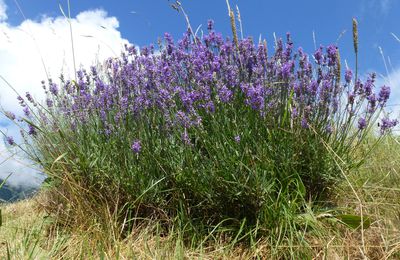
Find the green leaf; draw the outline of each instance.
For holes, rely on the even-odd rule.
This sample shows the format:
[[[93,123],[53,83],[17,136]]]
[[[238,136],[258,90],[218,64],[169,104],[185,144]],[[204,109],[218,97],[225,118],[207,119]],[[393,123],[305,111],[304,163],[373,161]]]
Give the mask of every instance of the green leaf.
[[[41,133],[46,134],[44,131],[31,121],[26,118],[22,118],[22,120],[34,127],[36,129],[40,131]]]
[[[361,216],[348,214],[343,214],[341,215],[336,215],[335,217],[343,224],[344,224],[349,227],[355,229],[359,228],[361,225],[361,221],[363,220],[363,228],[366,229],[370,226],[372,221],[371,220],[368,216],[363,216],[363,218]]]
[[[66,152],[62,154],[56,158],[53,162],[51,166],[51,170],[54,166],[54,165],[68,154],[68,152]]]
[[[4,184],[5,184],[8,179],[12,174],[12,173],[8,175],[0,184],[0,190]]]

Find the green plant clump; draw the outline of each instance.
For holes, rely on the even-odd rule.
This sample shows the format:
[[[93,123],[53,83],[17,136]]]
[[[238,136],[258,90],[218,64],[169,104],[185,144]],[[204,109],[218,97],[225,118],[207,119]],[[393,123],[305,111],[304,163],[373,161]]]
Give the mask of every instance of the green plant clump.
[[[17,122],[11,112],[5,114],[23,129],[25,144],[16,144],[11,137],[6,137],[9,145],[17,145],[39,164],[49,177],[53,201],[48,206],[48,211],[59,214],[59,223],[71,225],[80,221],[93,221],[106,230],[110,229],[107,219],[111,216],[117,221],[119,237],[124,237],[143,220],[158,220],[165,232],[174,229],[188,241],[212,238],[217,232],[230,234],[234,242],[241,240],[254,241],[265,235],[272,237],[275,244],[292,244],[303,239],[306,231],[312,232],[317,222],[304,217],[310,206],[325,207],[335,185],[342,181],[345,173],[360,166],[363,159],[353,152],[371,131],[389,97],[390,88],[386,86],[375,92],[375,75],[371,74],[363,83],[351,70],[346,70],[342,83],[339,52],[335,45],[317,49],[311,57],[300,48],[296,52],[289,34],[285,43],[277,39],[274,54],[268,53],[266,41],[255,44],[251,38],[241,40],[224,38],[214,30],[210,20],[207,33],[201,39],[189,31],[176,43],[168,33],[156,52],[153,45],[139,49],[129,45],[119,58],[108,59],[104,65],[77,72],[77,80],[68,81],[61,76],[59,84],[50,80],[48,84],[42,83],[47,95],[45,104],[37,103],[29,93],[18,98],[26,116]],[[381,134],[387,133],[397,122],[384,117],[380,125]]]

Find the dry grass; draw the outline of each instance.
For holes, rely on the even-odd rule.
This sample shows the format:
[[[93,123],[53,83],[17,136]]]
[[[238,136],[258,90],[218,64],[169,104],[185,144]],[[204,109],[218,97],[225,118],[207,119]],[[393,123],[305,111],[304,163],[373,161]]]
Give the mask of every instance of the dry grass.
[[[7,246],[12,259],[138,259],[192,259],[196,258],[209,259],[253,259],[260,255],[269,260],[270,248],[268,241],[260,241],[256,248],[251,249],[239,245],[232,248],[229,243],[217,242],[210,246],[202,248],[186,248],[181,241],[174,236],[163,236],[157,235],[157,225],[149,225],[138,229],[128,237],[121,241],[115,241],[112,246],[103,244],[101,231],[94,224],[91,229],[81,230],[77,228],[72,230],[67,234],[55,230],[50,223],[44,221],[45,213],[37,211],[38,200],[28,200],[7,206],[3,208],[4,224],[0,231],[1,248],[0,253],[1,258],[7,258]],[[370,259],[398,259],[400,251],[400,232],[393,227],[393,219],[382,218],[377,213],[374,217],[375,221],[370,228],[365,231],[366,245],[367,252],[363,253],[360,241],[360,232],[343,228],[338,232],[332,232],[332,239],[324,244],[312,238],[308,238],[315,251],[315,259],[363,259],[364,255]],[[375,205],[365,204],[366,210],[378,210]],[[400,210],[400,205],[397,205],[397,210]],[[295,250],[302,250],[302,248],[295,248]],[[289,250],[282,247],[281,250]],[[220,241],[225,241],[222,237]]]
[[[39,209],[46,197],[42,194],[35,198],[3,206],[3,225],[0,230],[0,259],[7,259],[8,255],[12,259],[134,259],[191,259],[195,258],[210,259],[248,259],[253,257],[255,253],[240,247],[232,248],[228,245],[216,244],[208,248],[188,249],[178,240],[172,236],[157,236],[157,225],[152,224],[138,229],[122,241],[115,241],[111,247],[103,244],[101,231],[94,225],[89,229],[83,230],[79,228],[75,228],[66,234],[54,228],[54,222],[44,221],[46,214]],[[258,253],[267,253],[265,247],[260,246],[257,250]]]
[[[178,259],[192,259],[196,258],[207,259],[271,259],[271,245],[269,240],[259,241],[251,248],[238,244],[233,246],[226,237],[216,237],[213,243],[195,246],[184,245],[177,234],[166,235],[161,233],[157,224],[153,223],[148,223],[136,229],[127,237],[121,240],[116,239],[106,233],[95,223],[71,227],[67,230],[57,225],[57,218],[47,216],[41,205],[48,203],[49,198],[44,192],[32,199],[23,201],[13,204],[2,206],[3,218],[3,225],[0,229],[0,258],[20,259]],[[321,240],[309,235],[306,239],[314,253],[314,259],[400,259],[400,143],[392,137],[388,137],[379,145],[361,170],[348,176],[362,203],[361,205],[346,183],[339,187],[335,203],[339,208],[352,209],[356,214],[363,206],[363,212],[373,220],[371,226],[363,232],[364,236],[364,246],[361,242],[361,232],[333,223],[328,219],[322,218],[321,223],[326,229],[326,239]],[[292,250],[304,250],[293,245]],[[281,246],[278,250],[290,250]]]
[[[345,185],[339,188],[337,202],[340,207],[354,209],[354,211],[359,214],[361,205],[364,211],[373,221],[371,227],[367,229],[365,235],[368,242],[366,253],[370,259],[400,259],[400,157],[400,144],[397,137],[388,136],[374,150],[370,157],[366,158],[366,163],[360,171],[351,173],[349,177],[352,181],[357,193],[363,202],[360,206],[356,201],[353,195]],[[359,238],[356,234],[350,234],[345,236],[344,244],[356,244]],[[360,252],[356,257],[360,258],[364,256]]]
[[[32,255],[40,255],[39,251],[42,251],[34,243],[43,237],[43,226],[45,221],[43,212],[39,210],[36,199],[30,199],[7,205],[2,205],[2,212],[3,224],[0,228],[0,259],[6,259],[8,254],[11,255],[11,259],[24,259],[28,258]]]

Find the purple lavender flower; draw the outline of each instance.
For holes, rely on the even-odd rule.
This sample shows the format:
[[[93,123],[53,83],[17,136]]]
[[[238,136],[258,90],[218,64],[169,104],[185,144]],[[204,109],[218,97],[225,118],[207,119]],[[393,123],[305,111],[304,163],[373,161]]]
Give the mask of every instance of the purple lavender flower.
[[[10,111],[6,111],[5,114],[6,117],[13,121],[17,118],[16,117],[15,114]]]
[[[231,100],[233,93],[233,92],[224,85],[224,86],[221,87],[218,92],[218,95],[220,99],[223,103],[227,103]]]
[[[28,107],[24,107],[23,111],[25,115],[25,116],[29,117],[30,115],[30,109]]]
[[[188,115],[184,112],[180,110],[176,113],[176,122],[180,124],[182,126],[186,128],[190,127],[191,125],[191,121]]]
[[[288,62],[284,64],[283,63],[282,70],[282,76],[284,79],[288,79],[290,74],[291,74],[291,71],[293,64],[292,62]]]
[[[286,41],[286,47],[284,53],[284,59],[286,60],[290,60],[291,58],[292,51],[293,47],[293,43],[291,39],[291,35],[290,32],[287,32],[286,35],[287,40]]]
[[[397,125],[399,120],[395,119],[392,120],[386,117],[381,119],[380,128],[381,134],[383,134],[387,132]]]
[[[30,124],[28,124],[28,134],[34,136],[38,135],[37,134],[37,132],[34,126]]]
[[[328,124],[325,129],[327,132],[327,133],[331,134],[333,132],[332,127],[330,124]]]
[[[337,46],[333,45],[329,45],[327,48],[327,50],[328,58],[332,58],[336,57],[337,53]]]
[[[114,122],[118,125],[120,122],[122,115],[121,117],[121,112],[117,112],[114,116]]]
[[[7,136],[6,139],[7,143],[11,146],[15,145],[15,142],[12,136]]]
[[[234,137],[234,139],[236,143],[240,143],[241,139],[240,135],[238,135]]]
[[[292,40],[288,33],[286,46],[281,39],[277,40],[275,53],[268,53],[266,43],[255,44],[251,38],[241,40],[237,49],[232,39],[225,39],[214,31],[214,23],[210,20],[207,25],[209,32],[201,38],[195,37],[189,29],[176,44],[170,34],[165,34],[165,40],[160,42],[160,54],[154,55],[154,46],[143,47],[140,52],[133,46],[125,46],[125,51],[119,59],[107,59],[104,68],[104,74],[91,66],[89,74],[84,69],[77,72],[78,82],[73,82],[61,80],[63,85],[58,86],[49,79],[46,103],[51,110],[63,116],[73,129],[82,129],[82,125],[91,121],[92,117],[98,117],[99,133],[110,136],[118,136],[120,128],[142,119],[150,121],[149,114],[162,117],[157,125],[161,130],[180,131],[183,143],[191,145],[189,130],[206,125],[210,114],[219,111],[218,102],[226,103],[230,107],[241,109],[243,105],[251,107],[258,116],[257,120],[269,121],[264,123],[275,126],[281,112],[288,110],[287,101],[290,100],[292,122],[291,127],[304,128],[315,127],[325,134],[337,128],[336,121],[339,110],[348,113],[356,123],[363,130],[378,106],[384,106],[389,98],[390,88],[385,86],[377,94],[373,87],[375,76],[371,75],[365,83],[360,81],[354,82],[354,87],[349,85],[353,79],[353,72],[347,69],[344,76],[345,86],[338,84],[334,73],[338,67],[338,51],[336,46],[320,47],[314,53],[315,64],[309,61],[309,57],[300,47],[295,54]],[[130,147],[134,153],[139,153],[141,149],[140,141],[136,140]],[[363,109],[368,109],[360,120],[355,108],[359,106]],[[348,95],[346,110],[341,110],[341,99]],[[24,112],[29,110],[23,98],[18,97],[20,104],[25,107]],[[30,125],[31,135],[39,130]],[[240,135],[232,137],[235,142],[240,142]],[[33,102],[32,96],[27,92],[27,100]],[[48,117],[49,127],[52,119]],[[335,122],[328,126],[326,122]],[[49,110],[43,109],[44,115]]]
[[[368,111],[371,113],[375,111],[376,107],[376,103],[377,101],[375,93],[372,93],[371,95],[367,97],[368,103],[368,109],[369,107]]]
[[[128,51],[129,55],[137,55],[137,50],[135,46],[133,45],[128,47]]]
[[[298,111],[296,107],[293,107],[292,109],[291,118],[294,119],[298,116]]]
[[[324,57],[323,54],[322,50],[323,48],[322,46],[320,47],[315,51],[314,56],[315,59],[317,64],[320,65],[322,65]]]
[[[361,130],[365,129],[367,125],[366,119],[362,117],[360,119],[359,117],[358,124],[358,129]]]
[[[172,54],[172,53],[174,49],[174,42],[172,37],[171,34],[167,33],[165,33],[164,36],[164,38],[167,44],[167,52],[169,55]],[[146,55],[143,51],[143,50],[142,48],[141,53],[146,56]]]
[[[363,90],[364,86],[361,81],[362,80],[358,79],[357,80],[354,85],[354,93],[356,94],[361,93],[359,94],[363,93],[364,89]]]
[[[136,154],[140,153],[142,147],[141,144],[140,140],[136,140],[132,143],[131,148],[131,150]]]
[[[353,74],[352,70],[348,69],[347,71],[346,69],[345,75],[345,79],[346,83],[350,84],[348,83],[350,83],[353,76]]]
[[[301,96],[302,89],[302,85],[301,87],[300,83],[296,82],[294,82],[292,86],[293,89],[295,94],[299,97]]]
[[[330,45],[327,47],[328,65],[331,66],[335,65],[337,60],[337,46],[333,45]]]
[[[348,93],[348,103],[349,105],[353,105],[355,100],[355,94],[354,93],[350,93],[349,95]]]
[[[107,114],[103,109],[101,110],[100,111],[100,118],[105,125],[107,118]]]
[[[255,85],[257,86],[252,86],[247,89],[246,93],[248,98],[249,98],[248,102],[251,106],[253,109],[261,111],[264,107],[265,102],[263,95],[263,86],[261,85]]]
[[[367,96],[371,95],[374,85],[374,81],[372,77],[370,75],[364,85],[364,91]]]
[[[319,85],[317,81],[315,81],[315,80],[311,82],[307,88],[307,90],[310,94],[311,96],[315,96],[318,90]]]
[[[82,70],[78,70],[77,72],[77,76],[79,80],[83,80],[84,75],[84,71]]]
[[[26,98],[27,98],[29,102],[34,103],[34,100],[32,96],[29,92],[26,92]]]
[[[46,101],[47,107],[49,108],[53,107],[53,101],[51,99],[47,98]]]
[[[210,19],[209,21],[208,19],[207,27],[208,31],[212,31],[214,26],[214,21]]]
[[[94,78],[97,74],[97,68],[95,66],[91,66],[90,69],[93,77],[94,75]]]
[[[309,125],[306,118],[302,118],[301,123],[301,127],[305,129],[308,129],[309,127]]]
[[[391,90],[389,86],[384,86],[386,85],[382,86],[379,93],[379,97],[378,99],[379,101],[382,105],[386,103],[390,96]]]
[[[107,125],[104,130],[104,134],[108,137],[110,137],[112,133],[112,132],[111,128]]]

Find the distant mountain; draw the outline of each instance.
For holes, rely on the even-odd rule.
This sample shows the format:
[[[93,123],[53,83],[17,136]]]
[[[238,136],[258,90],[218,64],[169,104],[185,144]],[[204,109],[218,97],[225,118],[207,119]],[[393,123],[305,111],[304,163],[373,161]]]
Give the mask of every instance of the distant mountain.
[[[0,203],[5,202],[13,202],[27,198],[31,197],[35,194],[38,189],[38,187],[13,186],[6,183],[0,188]],[[3,181],[0,177],[0,185]]]

